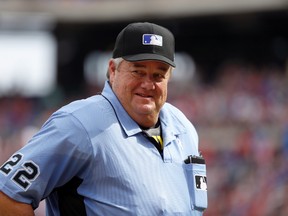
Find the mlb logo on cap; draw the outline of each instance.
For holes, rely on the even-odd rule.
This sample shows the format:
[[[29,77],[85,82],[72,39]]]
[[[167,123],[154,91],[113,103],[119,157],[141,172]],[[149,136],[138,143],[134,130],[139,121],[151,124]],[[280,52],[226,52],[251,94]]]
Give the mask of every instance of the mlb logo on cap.
[[[143,37],[143,45],[153,45],[162,46],[163,44],[162,36],[154,34],[144,34]]]

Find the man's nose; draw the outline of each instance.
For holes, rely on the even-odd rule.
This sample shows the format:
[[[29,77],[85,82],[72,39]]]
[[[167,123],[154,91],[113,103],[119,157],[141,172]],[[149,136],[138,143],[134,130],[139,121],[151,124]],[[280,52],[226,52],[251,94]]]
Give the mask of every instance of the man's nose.
[[[152,76],[146,75],[147,76],[143,77],[141,84],[141,87],[147,89],[153,89],[155,88],[155,84],[154,80]]]

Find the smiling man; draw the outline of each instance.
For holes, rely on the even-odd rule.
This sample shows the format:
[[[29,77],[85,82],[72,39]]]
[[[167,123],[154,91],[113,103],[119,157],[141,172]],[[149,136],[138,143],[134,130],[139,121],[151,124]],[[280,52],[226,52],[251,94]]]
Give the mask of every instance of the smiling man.
[[[206,168],[204,159],[198,153],[198,136],[194,127],[179,109],[166,102],[168,82],[175,66],[174,59],[174,37],[168,29],[152,23],[132,23],[123,29],[119,34],[116,40],[113,56],[109,61],[107,75],[108,79],[101,94],[86,99],[73,102],[63,107],[57,111],[48,119],[39,132],[34,135],[27,145],[13,154],[10,159],[0,167],[0,216],[21,215],[28,216],[33,215],[33,209],[37,208],[41,199],[46,199],[47,215],[52,216],[117,215],[156,215],[200,216],[207,207],[207,187],[199,187],[199,178],[203,179],[206,186]]]

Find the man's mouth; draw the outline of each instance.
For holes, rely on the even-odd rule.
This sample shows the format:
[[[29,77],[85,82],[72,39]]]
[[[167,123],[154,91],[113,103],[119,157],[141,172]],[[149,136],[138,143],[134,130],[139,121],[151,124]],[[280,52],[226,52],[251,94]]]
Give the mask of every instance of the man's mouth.
[[[150,95],[138,93],[136,93],[136,95],[144,98],[152,98],[152,96]]]

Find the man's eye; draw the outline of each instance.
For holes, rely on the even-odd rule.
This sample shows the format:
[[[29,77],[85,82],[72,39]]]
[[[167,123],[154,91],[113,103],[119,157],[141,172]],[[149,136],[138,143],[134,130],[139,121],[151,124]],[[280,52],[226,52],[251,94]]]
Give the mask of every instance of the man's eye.
[[[156,74],[154,74],[154,79],[158,81],[161,80],[165,79],[165,75],[158,73]]]
[[[137,77],[141,77],[145,76],[145,72],[144,74],[143,72],[138,70],[134,70],[133,72],[132,70],[132,75],[136,76]]]

